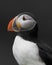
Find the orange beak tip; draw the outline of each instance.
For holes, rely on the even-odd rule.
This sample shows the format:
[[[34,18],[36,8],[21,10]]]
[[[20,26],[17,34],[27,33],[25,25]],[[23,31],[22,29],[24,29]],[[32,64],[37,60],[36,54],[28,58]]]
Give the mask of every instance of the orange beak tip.
[[[14,19],[12,19],[9,23],[7,29],[7,31],[14,31],[12,28],[12,26]]]

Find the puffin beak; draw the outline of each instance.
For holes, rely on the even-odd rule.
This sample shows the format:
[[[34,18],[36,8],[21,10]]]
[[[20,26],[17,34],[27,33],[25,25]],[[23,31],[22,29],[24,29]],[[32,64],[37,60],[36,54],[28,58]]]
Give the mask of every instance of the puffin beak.
[[[15,32],[19,32],[21,28],[21,26],[20,22],[14,23],[15,21],[14,22],[14,17],[9,23],[7,29],[9,31]],[[14,30],[12,26],[14,24],[15,26],[13,27],[18,29],[16,30]]]
[[[9,23],[7,29],[9,31],[15,31],[12,29],[12,25],[14,21],[14,19],[12,19]]]

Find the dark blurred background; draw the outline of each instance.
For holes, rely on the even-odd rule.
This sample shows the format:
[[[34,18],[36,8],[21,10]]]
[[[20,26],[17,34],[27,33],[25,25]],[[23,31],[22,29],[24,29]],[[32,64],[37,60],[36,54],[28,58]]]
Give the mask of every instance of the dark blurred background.
[[[8,32],[7,29],[8,22],[14,17],[18,14],[22,12],[27,12],[25,11],[30,12],[36,16],[39,21],[38,23],[39,25],[39,34],[38,32],[39,36],[39,39],[43,41],[51,47],[52,47],[52,1],[48,0],[0,0],[0,65],[17,65],[17,64],[12,54],[12,47],[14,40],[14,39],[17,34],[18,33],[12,32]]]

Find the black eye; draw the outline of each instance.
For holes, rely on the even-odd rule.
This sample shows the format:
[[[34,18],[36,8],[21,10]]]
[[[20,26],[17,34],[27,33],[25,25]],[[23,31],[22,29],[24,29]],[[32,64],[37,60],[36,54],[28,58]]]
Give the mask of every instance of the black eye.
[[[25,16],[23,16],[23,20],[26,20]]]

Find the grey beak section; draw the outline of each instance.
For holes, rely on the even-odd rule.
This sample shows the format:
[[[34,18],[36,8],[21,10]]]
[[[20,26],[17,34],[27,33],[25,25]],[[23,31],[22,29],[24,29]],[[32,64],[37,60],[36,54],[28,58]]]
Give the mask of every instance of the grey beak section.
[[[14,20],[13,26],[12,26],[14,30],[18,30],[17,25],[16,27],[16,22]]]

